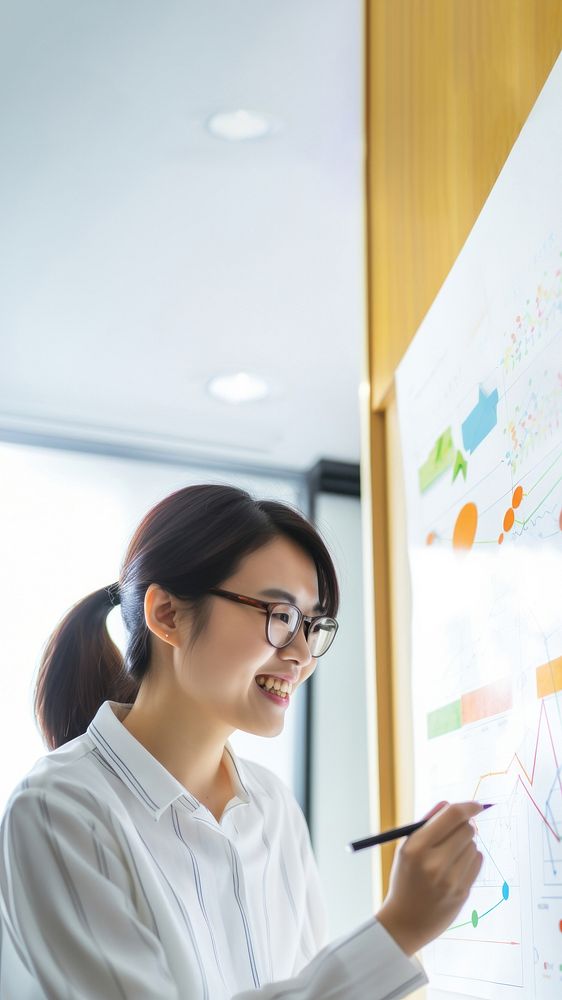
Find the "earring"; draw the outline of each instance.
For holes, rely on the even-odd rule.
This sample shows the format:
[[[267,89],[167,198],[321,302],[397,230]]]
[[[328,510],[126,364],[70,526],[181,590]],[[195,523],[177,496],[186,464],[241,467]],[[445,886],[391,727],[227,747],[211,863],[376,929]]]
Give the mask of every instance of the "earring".
[[[165,633],[165,637],[168,638],[169,636],[169,634],[167,633]]]

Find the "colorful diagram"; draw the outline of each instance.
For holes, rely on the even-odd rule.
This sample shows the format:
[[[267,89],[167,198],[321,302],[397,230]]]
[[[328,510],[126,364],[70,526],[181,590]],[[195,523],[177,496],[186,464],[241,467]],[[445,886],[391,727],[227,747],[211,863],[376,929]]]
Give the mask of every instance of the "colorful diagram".
[[[529,272],[525,308],[513,309],[513,298],[494,305],[493,322],[481,322],[481,313],[466,331],[466,344],[452,353],[444,336],[452,320],[429,327],[422,345],[431,379],[423,367],[421,348],[403,363],[397,385],[405,475],[412,596],[412,649],[416,814],[421,814],[439,800],[457,801],[475,798],[495,805],[478,819],[477,842],[485,860],[467,901],[448,929],[423,954],[431,984],[444,995],[480,997],[484,1000],[552,1000],[562,998],[562,289],[560,247],[551,239],[533,261],[539,275]]]
[[[521,482],[513,488],[507,505],[502,506],[503,497],[486,509],[486,515],[494,508],[495,523],[500,529],[496,539],[499,545],[503,544],[511,531],[516,539],[544,518],[548,516],[552,528],[549,538],[562,530],[562,514],[556,494],[562,483],[562,448],[543,472],[525,489]],[[478,508],[473,500],[462,505],[455,518],[452,528],[452,536],[448,534],[449,528],[442,534],[436,529],[430,530],[425,536],[426,545],[434,545],[437,541],[451,546],[457,550],[468,550],[473,548],[474,544],[491,544],[494,538],[481,537],[477,534],[479,523]],[[521,504],[531,496],[531,507],[526,509]],[[486,524],[492,525],[489,515]],[[488,531],[484,526],[483,535]]]

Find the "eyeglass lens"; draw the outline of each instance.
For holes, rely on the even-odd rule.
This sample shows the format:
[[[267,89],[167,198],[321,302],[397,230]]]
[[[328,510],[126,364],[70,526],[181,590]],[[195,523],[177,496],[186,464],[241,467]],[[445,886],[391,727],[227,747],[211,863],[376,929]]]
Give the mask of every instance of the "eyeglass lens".
[[[269,640],[275,647],[282,647],[288,644],[294,636],[299,622],[299,615],[297,609],[290,605],[282,604],[272,608],[269,618],[268,635]],[[315,621],[308,630],[307,641],[312,656],[317,657],[326,652],[333,640],[336,630],[336,624],[333,618],[325,617]]]

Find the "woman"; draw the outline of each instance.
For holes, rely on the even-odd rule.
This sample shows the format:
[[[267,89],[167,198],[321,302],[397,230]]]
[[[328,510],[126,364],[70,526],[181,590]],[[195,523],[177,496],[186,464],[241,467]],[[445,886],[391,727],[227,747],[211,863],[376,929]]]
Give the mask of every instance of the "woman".
[[[281,733],[291,693],[308,679],[337,632],[338,587],[334,567],[323,541],[302,515],[282,503],[256,500],[242,490],[216,484],[179,489],[148,512],[131,540],[117,583],[91,594],[72,607],[49,638],[41,661],[35,693],[36,716],[50,752],[39,760],[11,796],[0,827],[0,887],[3,926],[1,996],[7,1000],[38,1000],[43,997],[118,1000],[215,1000],[265,998],[354,1000],[404,996],[427,980],[413,953],[447,927],[460,908],[481,865],[470,820],[481,808],[474,803],[444,807],[397,852],[390,892],[376,916],[329,944],[321,888],[304,816],[288,787],[265,766],[236,757],[228,738],[237,729],[269,737]],[[124,662],[106,630],[106,615],[118,600],[128,634]]]

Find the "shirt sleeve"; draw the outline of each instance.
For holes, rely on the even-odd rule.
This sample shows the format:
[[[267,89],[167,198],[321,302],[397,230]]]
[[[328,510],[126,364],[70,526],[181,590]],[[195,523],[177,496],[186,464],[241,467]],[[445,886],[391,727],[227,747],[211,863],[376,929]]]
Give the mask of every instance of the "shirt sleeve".
[[[350,934],[344,935],[322,949],[312,962],[305,966],[296,977],[272,983],[260,989],[237,993],[231,1000],[316,1000],[386,1000],[399,1000],[428,982],[424,971],[417,959],[406,956],[386,930],[374,918],[370,918]]]
[[[373,917],[358,926],[355,930],[328,943],[328,918],[322,886],[306,820],[298,803],[294,800],[289,802],[293,816],[293,822],[299,833],[301,857],[306,885],[306,904],[301,933],[300,956],[312,953],[313,957],[304,967],[301,960],[296,963],[293,978],[270,984],[257,991],[238,993],[232,1000],[315,1000],[389,1000],[400,1000],[429,981],[418,959],[408,957],[382,925]]]
[[[73,997],[82,1000],[153,1000],[179,1000],[182,996],[170,973],[162,946],[152,929],[140,919],[133,902],[133,889],[119,849],[101,822],[58,791],[29,788],[17,793],[8,806],[0,830],[0,897],[3,926],[18,957],[49,998]]]

